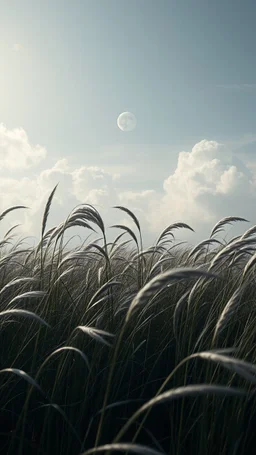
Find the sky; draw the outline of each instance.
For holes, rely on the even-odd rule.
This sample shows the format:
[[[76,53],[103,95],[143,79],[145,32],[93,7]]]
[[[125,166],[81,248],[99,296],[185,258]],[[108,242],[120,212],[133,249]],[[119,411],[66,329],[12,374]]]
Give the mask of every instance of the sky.
[[[14,224],[21,223],[19,230],[23,235],[39,238],[44,206],[53,187],[59,183],[50,214],[48,228],[62,222],[76,205],[86,203],[94,204],[108,226],[122,222],[131,227],[130,219],[110,207],[121,204],[134,211],[141,221],[146,244],[152,243],[166,226],[178,221],[188,223],[196,233],[178,233],[177,237],[186,239],[193,244],[208,237],[214,224],[225,216],[240,216],[250,220],[250,225],[240,225],[241,233],[256,222],[255,204],[256,200],[256,127],[255,123],[256,75],[255,45],[256,39],[256,4],[254,0],[217,0],[213,3],[202,0],[75,0],[44,0],[0,0],[1,13],[0,20],[0,212],[14,205],[25,204],[29,209],[12,212],[1,222],[0,231],[1,236]],[[117,116],[124,111],[133,112],[137,119],[136,129],[124,133],[117,127]]]

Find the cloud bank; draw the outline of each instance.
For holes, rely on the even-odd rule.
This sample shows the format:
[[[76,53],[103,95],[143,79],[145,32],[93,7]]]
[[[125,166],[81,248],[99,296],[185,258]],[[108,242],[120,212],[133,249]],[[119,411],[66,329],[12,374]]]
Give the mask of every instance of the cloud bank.
[[[205,231],[207,227],[211,225],[223,217],[231,215],[252,217],[255,202],[255,179],[249,168],[229,151],[225,146],[215,141],[202,140],[194,146],[190,152],[180,152],[175,172],[163,181],[163,188],[164,192],[160,197],[158,208],[158,215],[153,222],[155,229],[166,223],[166,213],[170,212],[175,219],[188,220],[196,230]]]
[[[60,183],[53,201],[49,219],[49,228],[62,222],[74,207],[82,203],[90,203],[99,210],[107,226],[120,222],[124,222],[131,226],[130,221],[124,214],[110,208],[115,205],[123,205],[133,210],[141,221],[147,245],[155,240],[160,232],[171,223],[182,221],[192,226],[196,234],[186,232],[182,236],[179,232],[179,238],[187,239],[191,244],[208,237],[213,225],[224,216],[242,216],[255,223],[254,209],[256,200],[255,194],[255,174],[225,146],[215,141],[203,140],[199,142],[189,151],[183,151],[178,154],[176,169],[163,180],[161,192],[146,188],[135,191],[131,188],[128,192],[121,189],[120,181],[115,174],[96,166],[81,166],[73,169],[66,158],[57,161],[54,166],[47,168],[47,151],[40,145],[32,146],[26,132],[21,128],[9,129],[0,124],[0,210],[2,211],[11,206],[21,204],[27,205],[30,209],[11,213],[1,226],[1,235],[16,222],[23,223],[20,232],[39,238],[41,221],[45,204],[50,193],[54,186]],[[29,177],[24,175],[19,178],[6,177],[6,170],[24,172],[33,167],[34,176]],[[45,159],[45,170],[36,172],[36,166]]]
[[[13,171],[14,170],[23,170],[38,164],[41,160],[45,159],[47,153],[45,148],[39,145],[32,145],[29,141],[28,136],[24,129],[22,128],[7,129],[4,124],[0,124],[0,170],[5,169]]]

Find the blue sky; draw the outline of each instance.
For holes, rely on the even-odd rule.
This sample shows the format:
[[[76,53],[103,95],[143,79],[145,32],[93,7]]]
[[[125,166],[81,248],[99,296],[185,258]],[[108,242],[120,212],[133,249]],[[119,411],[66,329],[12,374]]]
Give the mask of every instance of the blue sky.
[[[213,2],[202,0],[91,0],[58,1],[18,0],[0,1],[1,10],[0,25],[0,120],[9,132],[22,127],[30,144],[39,144],[48,151],[45,158],[24,169],[23,178],[36,180],[45,169],[51,169],[58,160],[67,159],[72,168],[96,166],[111,174],[120,173],[117,195],[121,192],[163,191],[163,182],[176,171],[180,151],[190,152],[195,145],[204,140],[225,144],[235,157],[243,160],[243,165],[254,166],[256,137],[255,116],[256,82],[255,47],[256,37],[256,3],[252,0],[217,0]],[[124,133],[117,128],[116,119],[121,111],[133,111],[137,118],[137,127],[133,132]],[[4,170],[4,176],[14,180],[20,178],[20,171],[11,166],[11,171]],[[218,215],[215,202],[212,219]],[[137,202],[135,195],[131,200],[135,207]],[[199,172],[205,172],[200,164]],[[195,168],[193,180],[198,173]],[[142,212],[148,210],[140,206]],[[3,144],[1,154],[5,153]],[[209,192],[209,186],[203,190]]]

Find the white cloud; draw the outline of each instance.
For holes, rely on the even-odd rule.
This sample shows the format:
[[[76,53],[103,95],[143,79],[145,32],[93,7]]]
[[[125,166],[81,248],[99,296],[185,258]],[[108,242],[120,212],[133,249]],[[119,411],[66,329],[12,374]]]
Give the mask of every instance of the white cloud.
[[[72,193],[76,198],[82,202],[87,202],[93,204],[108,204],[108,201],[112,200],[116,195],[114,184],[115,179],[113,175],[97,167],[86,167],[84,166],[72,172],[73,188]]]
[[[152,228],[160,229],[169,222],[170,218],[189,223],[197,231],[206,236],[212,225],[222,217],[231,215],[249,217],[249,221],[253,215],[253,208],[256,202],[255,191],[255,183],[249,170],[237,158],[233,158],[232,153],[222,145],[214,141],[202,140],[193,147],[191,152],[180,152],[176,170],[163,182],[164,194],[159,198],[159,202],[152,220]]]
[[[129,224],[129,218],[122,212],[110,208],[115,205],[122,205],[134,211],[141,222],[146,245],[151,243],[166,226],[177,221],[182,221],[192,226],[197,234],[191,234],[186,231],[176,233],[177,237],[195,242],[207,237],[213,225],[222,217],[231,215],[244,217],[256,224],[256,217],[252,218],[254,213],[256,200],[255,191],[256,187],[255,170],[246,166],[225,146],[215,141],[202,140],[194,146],[190,152],[181,151],[178,156],[176,168],[163,180],[161,192],[147,189],[125,191],[120,189],[121,185],[114,172],[94,166],[71,167],[67,158],[60,159],[52,166],[30,177],[8,178],[3,174],[0,180],[0,212],[13,205],[23,204],[29,206],[30,210],[20,210],[8,215],[0,227],[3,234],[13,224],[22,223],[23,227],[19,232],[39,238],[44,207],[48,197],[54,186],[60,182],[53,201],[48,222],[48,228],[58,224],[65,219],[74,207],[82,203],[90,203],[99,210],[107,227],[125,220]],[[31,146],[26,133],[22,128],[10,130],[0,124],[0,170],[26,170],[28,166],[33,166],[46,157],[46,151],[42,146]]]
[[[28,136],[24,129],[22,128],[7,129],[5,125],[1,123],[0,126],[0,169],[19,170],[26,169],[37,164],[46,157],[46,149],[39,145],[32,145],[29,141]]]

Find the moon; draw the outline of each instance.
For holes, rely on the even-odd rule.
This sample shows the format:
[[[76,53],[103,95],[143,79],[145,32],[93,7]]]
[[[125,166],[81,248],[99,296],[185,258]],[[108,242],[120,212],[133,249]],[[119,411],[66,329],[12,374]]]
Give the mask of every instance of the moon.
[[[137,122],[136,118],[134,114],[130,112],[124,112],[120,114],[117,119],[117,124],[120,130],[127,132],[134,130],[136,126]]]

